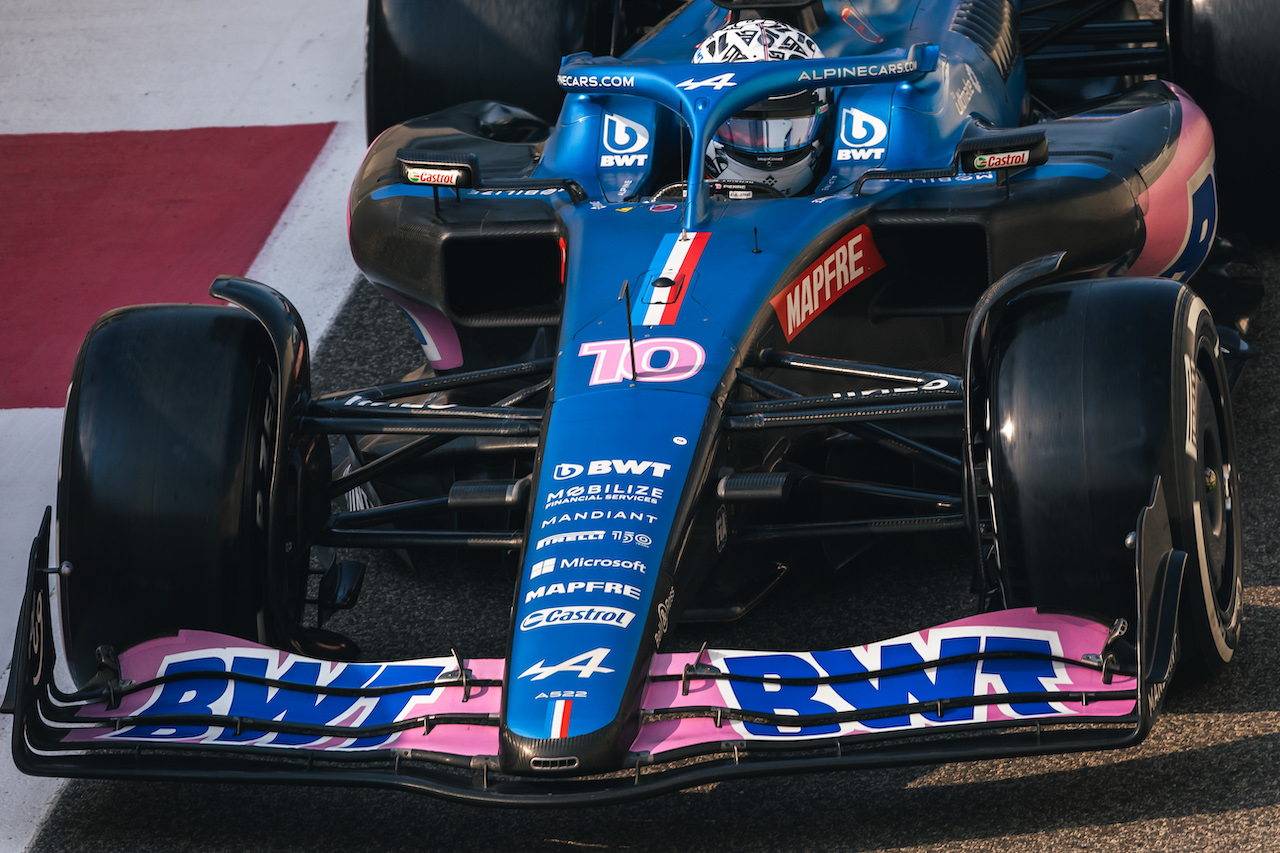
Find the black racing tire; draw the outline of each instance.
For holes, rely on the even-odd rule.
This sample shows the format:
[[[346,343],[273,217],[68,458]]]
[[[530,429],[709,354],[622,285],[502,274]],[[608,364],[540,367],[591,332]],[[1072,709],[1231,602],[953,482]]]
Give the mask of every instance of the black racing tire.
[[[1230,227],[1260,232],[1280,224],[1280,210],[1274,200],[1280,189],[1280,176],[1268,163],[1269,149],[1280,130],[1280,64],[1274,55],[1280,40],[1280,5],[1272,0],[1164,0],[1173,80],[1186,89],[1207,114],[1216,134],[1218,190],[1225,220]]]
[[[562,56],[581,51],[609,53],[613,3],[584,0],[368,0],[365,70],[366,126],[369,142],[389,126],[472,100],[495,100],[521,107],[552,124],[557,119],[564,96],[555,79]]]
[[[60,605],[69,669],[76,684],[85,684],[98,669],[94,651],[103,644],[120,651],[146,639],[172,634],[180,628],[209,630],[255,640],[262,639],[267,596],[267,516],[270,479],[275,456],[278,387],[273,349],[261,324],[245,311],[230,307],[158,305],[120,309],[103,316],[90,331],[78,355],[66,407],[58,495],[58,552],[72,568],[60,585]]]
[[[1178,614],[1184,670],[1201,677],[1216,672],[1234,656],[1242,619],[1242,537],[1231,407],[1213,319],[1202,301],[1179,283],[1160,279],[1107,279],[1043,287],[1013,301],[993,338],[988,376],[990,414],[987,441],[995,533],[1006,603],[1135,619],[1134,553],[1124,544],[1159,475],[1165,488],[1174,545],[1190,555]]]

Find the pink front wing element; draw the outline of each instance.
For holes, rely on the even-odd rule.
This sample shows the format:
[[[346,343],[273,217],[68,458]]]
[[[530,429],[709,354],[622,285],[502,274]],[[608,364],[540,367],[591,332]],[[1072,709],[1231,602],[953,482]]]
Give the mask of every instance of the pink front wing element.
[[[1216,210],[1208,203],[1197,206],[1192,199],[1212,177],[1215,161],[1214,137],[1208,119],[1198,105],[1180,88],[1167,83],[1181,102],[1182,121],[1173,158],[1167,167],[1138,199],[1147,232],[1144,248],[1127,273],[1137,276],[1168,275],[1181,280],[1187,271],[1176,269],[1183,254],[1202,246],[1206,254],[1216,232]]]
[[[335,751],[359,751],[393,748],[424,750],[467,756],[497,754],[501,688],[470,686],[464,702],[461,682],[439,680],[458,667],[452,657],[378,663],[347,663],[323,661],[273,649],[239,639],[206,632],[183,631],[177,637],[157,639],[130,649],[120,657],[122,679],[138,683],[181,672],[238,673],[306,685],[380,691],[377,695],[346,695],[289,690],[214,676],[165,683],[124,697],[119,707],[111,711],[103,702],[78,709],[78,718],[135,718],[118,730],[102,726],[69,729],[65,742],[106,742],[115,741],[267,747]],[[442,724],[358,739],[255,731],[246,723],[241,731],[218,725],[174,725],[159,719],[155,725],[146,724],[147,715],[213,715],[272,720],[276,722],[341,727],[384,725],[431,715],[458,714],[493,718],[494,725]],[[463,660],[472,680],[501,680],[506,666],[501,659]],[[436,681],[437,686],[387,693],[384,688]]]
[[[725,720],[718,727],[712,716],[644,722],[631,750],[653,754],[736,741],[792,741],[1026,720],[1079,721],[1122,718],[1136,712],[1136,677],[1116,675],[1108,685],[1094,666],[1073,664],[1103,651],[1108,627],[1084,618],[1019,609],[975,616],[889,640],[851,648],[822,651],[709,650],[701,660],[721,672],[750,677],[734,680],[691,677],[686,695],[679,680],[649,682],[641,706],[647,711],[686,708],[742,710],[810,718],[804,726]],[[189,631],[136,646],[120,656],[122,678],[139,684],[162,676],[189,675],[125,696],[117,709],[99,703],[80,707],[62,740],[68,743],[136,742],[352,752],[392,749],[411,749],[462,756],[497,755],[502,688],[470,686],[464,702],[462,684],[449,678],[458,663],[451,657],[376,663],[345,663],[317,660],[213,633]],[[374,727],[448,714],[471,718],[355,737],[301,730],[266,732],[254,729],[252,720],[272,720],[285,726]],[[685,653],[655,655],[650,676],[681,676],[698,655]],[[463,660],[471,680],[502,681],[506,663],[498,659]],[[561,699],[554,707],[556,725],[567,727],[573,702]],[[833,714],[886,708],[876,716],[835,722]],[[324,693],[273,686],[262,680],[332,688]],[[217,719],[201,725],[201,717],[241,719],[239,730]],[[929,710],[901,713],[902,704],[924,703]],[[992,704],[966,705],[971,697],[999,697]],[[872,678],[839,677],[886,671]],[[247,677],[232,680],[228,671]]]
[[[989,659],[920,670],[905,676],[883,676],[868,680],[795,687],[692,678],[685,696],[680,681],[650,682],[641,705],[646,710],[688,707],[736,709],[787,715],[836,713],[938,699],[1040,692],[1122,694],[1116,699],[1093,698],[1084,704],[1078,696],[1048,703],[1026,701],[965,707],[948,707],[944,714],[922,713],[802,727],[771,726],[725,720],[719,727],[711,716],[645,723],[633,744],[633,752],[661,753],[686,747],[736,741],[789,741],[1026,719],[1062,720],[1124,717],[1136,711],[1135,677],[1117,676],[1105,685],[1098,670],[1051,661]],[[1082,618],[1023,609],[975,616],[902,637],[851,649],[813,652],[708,651],[703,660],[723,672],[752,673],[769,677],[822,677],[851,672],[866,672],[957,655],[997,651],[1036,651],[1075,661],[1101,651],[1107,636],[1107,626]],[[650,675],[681,675],[686,665],[695,663],[695,654],[657,654]],[[910,684],[893,687],[893,679],[910,679]]]

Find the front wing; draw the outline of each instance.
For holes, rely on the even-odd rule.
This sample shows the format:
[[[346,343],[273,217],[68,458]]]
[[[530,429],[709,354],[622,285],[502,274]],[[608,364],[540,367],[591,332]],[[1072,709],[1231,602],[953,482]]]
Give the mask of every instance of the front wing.
[[[1169,671],[1143,663],[1145,642],[1124,643],[1119,625],[1029,608],[982,614],[869,645],[822,651],[717,650],[653,656],[630,750],[616,773],[575,778],[571,764],[545,768],[545,776],[503,774],[498,761],[501,692],[508,675],[503,659],[433,658],[409,661],[344,663],[320,660],[213,633],[193,631],[145,642],[105,661],[102,676],[75,695],[55,687],[47,519],[32,556],[6,710],[15,713],[14,760],[23,772],[40,775],[365,785],[415,789],[451,799],[509,805],[563,805],[628,799],[735,777],[1126,747],[1144,739]],[[1177,553],[1157,543],[1168,536],[1166,516],[1155,544],[1143,524],[1137,575],[1177,594]],[[576,670],[588,690],[593,664],[589,656],[516,675],[536,680],[544,670]],[[572,712],[575,690],[547,697],[548,715],[566,721]]]

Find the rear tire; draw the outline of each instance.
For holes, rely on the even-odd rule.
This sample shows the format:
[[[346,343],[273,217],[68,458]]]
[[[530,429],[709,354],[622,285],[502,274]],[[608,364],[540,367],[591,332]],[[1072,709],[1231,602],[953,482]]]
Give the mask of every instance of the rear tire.
[[[1166,25],[1169,35],[1173,79],[1187,89],[1208,116],[1216,134],[1218,187],[1224,216],[1231,227],[1262,233],[1280,223],[1280,213],[1273,200],[1280,191],[1280,179],[1266,161],[1266,151],[1280,125],[1280,66],[1275,57],[1276,44],[1280,42],[1280,5],[1268,0],[1165,0]]]
[[[519,106],[554,124],[565,96],[555,80],[562,56],[581,51],[608,53],[612,4],[586,0],[557,0],[547,3],[531,3],[526,0],[369,0],[366,39],[366,124],[370,142],[388,126],[472,100],[495,100]]]
[[[1212,318],[1201,300],[1176,282],[1154,279],[1106,279],[1044,287],[1014,301],[993,342],[989,376],[990,425],[987,437],[997,543],[1007,603],[1135,619],[1134,553],[1124,546],[1158,474],[1163,480],[1175,547],[1190,554],[1179,618],[1185,669],[1196,675],[1213,674],[1230,660],[1237,645],[1241,620],[1241,531],[1230,402]]]
[[[267,594],[267,516],[277,431],[275,357],[261,323],[240,309],[209,306],[142,306],[114,311],[97,321],[82,346],[72,379],[65,420],[58,499],[58,557],[73,567],[59,589],[69,668],[77,685],[87,682],[97,670],[95,650],[104,643],[118,650],[182,629],[199,629],[262,640]]]

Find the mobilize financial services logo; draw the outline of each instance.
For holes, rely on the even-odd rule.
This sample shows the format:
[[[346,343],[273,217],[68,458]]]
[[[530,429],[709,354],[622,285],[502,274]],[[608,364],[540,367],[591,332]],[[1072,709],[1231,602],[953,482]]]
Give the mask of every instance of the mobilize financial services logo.
[[[603,145],[610,153],[601,156],[600,167],[645,166],[649,154],[641,153],[648,145],[650,137],[647,129],[641,124],[616,114],[609,113],[604,116],[603,129]]]

